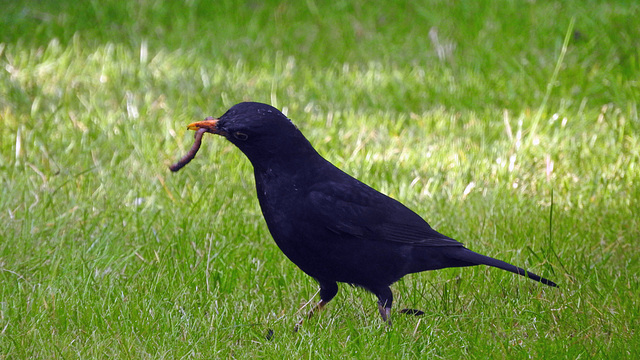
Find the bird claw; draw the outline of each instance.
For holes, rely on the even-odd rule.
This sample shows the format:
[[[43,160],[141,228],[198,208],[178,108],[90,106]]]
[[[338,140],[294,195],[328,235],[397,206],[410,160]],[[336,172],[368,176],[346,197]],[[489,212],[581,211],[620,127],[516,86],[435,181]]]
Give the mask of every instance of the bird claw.
[[[421,316],[425,314],[424,311],[416,309],[412,309],[407,308],[400,310],[399,313],[404,314],[417,316]]]
[[[320,310],[324,308],[328,301],[323,300],[321,299],[309,312],[307,315],[306,319],[308,319],[312,318],[315,312]],[[303,318],[297,322],[294,327],[294,332],[298,332],[299,328],[303,323],[305,319],[306,318]]]

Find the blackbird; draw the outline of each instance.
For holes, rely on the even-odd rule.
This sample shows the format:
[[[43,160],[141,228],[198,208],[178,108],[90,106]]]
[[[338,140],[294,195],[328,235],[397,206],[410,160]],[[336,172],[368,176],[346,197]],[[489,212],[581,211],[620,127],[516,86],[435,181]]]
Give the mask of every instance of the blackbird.
[[[248,158],[253,166],[258,200],[269,231],[282,252],[303,271],[319,283],[321,299],[309,314],[324,307],[338,292],[337,282],[346,283],[366,289],[377,297],[379,313],[384,321],[389,324],[393,297],[389,286],[407,274],[452,267],[486,265],[512,272],[553,287],[557,286],[554,282],[503,261],[479,254],[465,248],[463,244],[434,230],[424,219],[399,202],[381,193],[347,174],[322,157],[291,121],[277,109],[269,105],[253,102],[243,102],[232,107],[218,119],[211,118],[188,125],[189,130],[199,130],[223,136],[241,150]]]

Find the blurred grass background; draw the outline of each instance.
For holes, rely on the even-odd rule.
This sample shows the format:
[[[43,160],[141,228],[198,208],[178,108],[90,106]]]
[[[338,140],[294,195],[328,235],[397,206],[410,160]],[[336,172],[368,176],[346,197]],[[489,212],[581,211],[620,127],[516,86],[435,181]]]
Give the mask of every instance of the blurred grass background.
[[[638,275],[640,122],[638,118],[640,34],[637,1],[368,1],[303,2],[247,1],[0,1],[0,225],[0,358],[162,358],[333,357],[548,358],[636,358],[638,354]],[[294,334],[290,329],[308,308],[298,311],[316,292],[316,284],[281,255],[268,233],[255,198],[250,165],[240,152],[222,139],[206,137],[197,158],[177,175],[166,168],[190,147],[193,135],[184,128],[189,122],[221,113],[240,100],[264,101],[285,111],[326,158],[363,181],[407,204],[438,230],[465,243],[469,248],[525,267],[560,283],[561,289],[549,289],[499,270],[485,268],[451,269],[408,276],[393,287],[397,307],[421,308],[428,314],[419,318],[394,315],[391,330],[378,319],[373,295],[344,285],[326,311]],[[264,338],[269,328],[275,332],[271,341]]]

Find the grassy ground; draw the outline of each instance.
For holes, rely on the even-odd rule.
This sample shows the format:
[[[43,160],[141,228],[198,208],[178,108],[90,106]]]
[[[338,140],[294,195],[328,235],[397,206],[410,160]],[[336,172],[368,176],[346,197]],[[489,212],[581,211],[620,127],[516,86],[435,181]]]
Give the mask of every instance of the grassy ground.
[[[639,322],[640,136],[638,101],[640,94],[640,5],[636,2],[493,1],[417,3],[413,1],[258,2],[140,1],[1,2],[0,34],[0,359],[41,358],[340,358],[639,358]],[[560,289],[552,289],[499,270],[480,267],[409,275],[393,287],[397,307],[425,309],[423,318],[393,314],[394,326],[388,329],[378,317],[373,295],[344,285],[323,314],[304,324],[299,334],[291,331],[318,287],[282,255],[270,238],[255,198],[250,164],[236,148],[219,138],[207,137],[197,159],[174,175],[166,167],[190,147],[193,135],[184,129],[187,122],[217,115],[241,100],[265,101],[284,110],[325,157],[365,182],[409,205],[440,231],[467,244],[471,249],[520,265],[560,283]],[[274,339],[264,338],[270,328]]]

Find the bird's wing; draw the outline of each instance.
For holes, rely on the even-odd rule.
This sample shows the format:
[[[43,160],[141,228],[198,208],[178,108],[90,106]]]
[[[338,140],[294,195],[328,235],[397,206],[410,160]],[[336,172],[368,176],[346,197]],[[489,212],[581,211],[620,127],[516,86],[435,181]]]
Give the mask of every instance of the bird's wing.
[[[354,179],[355,182],[346,183],[340,182],[326,182],[315,184],[308,193],[304,209],[310,220],[326,228],[334,233],[377,241],[386,241],[418,246],[462,246],[462,243],[443,235],[432,229],[428,223],[418,215],[399,202]]]

